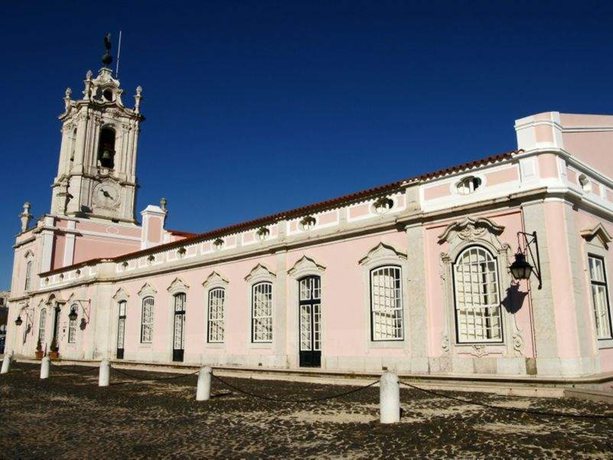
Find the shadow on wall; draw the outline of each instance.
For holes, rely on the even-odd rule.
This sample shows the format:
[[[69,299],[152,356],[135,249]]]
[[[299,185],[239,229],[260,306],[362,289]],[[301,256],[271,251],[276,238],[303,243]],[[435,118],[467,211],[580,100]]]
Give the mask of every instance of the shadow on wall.
[[[519,283],[514,282],[506,291],[506,296],[501,303],[504,307],[509,313],[514,314],[518,312],[522,308],[524,300],[529,292],[524,292],[519,290]]]

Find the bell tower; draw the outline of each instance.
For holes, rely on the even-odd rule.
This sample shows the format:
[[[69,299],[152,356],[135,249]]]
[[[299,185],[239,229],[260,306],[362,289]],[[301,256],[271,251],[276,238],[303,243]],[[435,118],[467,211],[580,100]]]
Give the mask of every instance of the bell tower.
[[[122,101],[123,91],[110,66],[112,61],[110,35],[104,38],[105,50],[102,60],[103,66],[94,79],[92,71],[88,71],[84,83],[83,98],[73,101],[70,87],[66,90],[64,99],[65,111],[59,118],[62,123],[62,138],[58,170],[52,186],[51,215],[81,217],[135,223],[134,211],[137,185],[136,172],[137,146],[140,124],[144,119],[140,112],[142,89],[139,85],[136,90],[134,108],[127,108]]]

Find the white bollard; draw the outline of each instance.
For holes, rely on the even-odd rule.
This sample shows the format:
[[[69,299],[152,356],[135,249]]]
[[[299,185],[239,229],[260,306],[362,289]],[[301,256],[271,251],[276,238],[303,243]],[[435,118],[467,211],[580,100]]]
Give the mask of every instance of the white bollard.
[[[397,375],[386,371],[381,377],[380,382],[380,423],[386,424],[399,422],[400,418],[400,400],[399,383]]]
[[[10,364],[11,360],[11,356],[10,354],[6,354],[3,359],[1,370],[0,369],[0,374],[5,374],[9,372]]]
[[[100,364],[99,375],[99,387],[104,387],[109,386],[110,374],[110,365],[109,360],[106,359],[102,360]]]
[[[46,356],[42,358],[41,362],[40,379],[47,379],[49,376],[50,362],[50,358]]]
[[[208,367],[202,367],[199,373],[197,386],[197,390],[196,401],[206,401],[210,399],[211,378],[212,368]]]

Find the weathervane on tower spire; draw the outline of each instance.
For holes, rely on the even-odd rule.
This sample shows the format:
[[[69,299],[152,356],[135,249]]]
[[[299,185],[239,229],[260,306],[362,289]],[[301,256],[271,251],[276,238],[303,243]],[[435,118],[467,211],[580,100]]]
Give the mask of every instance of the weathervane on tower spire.
[[[105,67],[109,67],[112,62],[113,59],[110,53],[112,45],[111,42],[111,34],[107,33],[104,38],[105,53],[102,57],[102,62]]]

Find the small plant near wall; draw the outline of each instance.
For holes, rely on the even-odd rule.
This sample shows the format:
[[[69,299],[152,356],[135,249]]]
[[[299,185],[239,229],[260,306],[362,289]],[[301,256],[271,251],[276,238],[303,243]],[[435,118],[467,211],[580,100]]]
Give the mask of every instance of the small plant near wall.
[[[300,220],[300,225],[303,230],[309,230],[313,228],[316,224],[316,219],[312,216],[305,216],[304,218]]]
[[[377,199],[373,204],[374,207],[376,212],[380,214],[384,213],[388,211],[393,208],[394,204],[393,200],[387,197],[383,196]]]
[[[57,343],[57,339],[55,337],[51,342],[49,354],[49,358],[53,360],[57,360],[59,357],[59,347]]]
[[[215,249],[219,250],[223,247],[224,243],[224,240],[221,238],[216,238],[218,239],[214,240],[213,244],[215,248]]]
[[[180,247],[177,251],[177,253],[179,257],[180,258],[184,257],[186,253],[186,251],[185,247]]]
[[[266,227],[262,227],[257,230],[256,234],[259,240],[266,240],[269,236],[270,234],[270,230]]]
[[[42,348],[42,344],[40,338],[39,338],[37,342],[36,350],[35,353],[36,359],[42,359],[44,355],[44,352]]]

